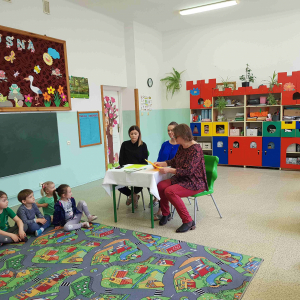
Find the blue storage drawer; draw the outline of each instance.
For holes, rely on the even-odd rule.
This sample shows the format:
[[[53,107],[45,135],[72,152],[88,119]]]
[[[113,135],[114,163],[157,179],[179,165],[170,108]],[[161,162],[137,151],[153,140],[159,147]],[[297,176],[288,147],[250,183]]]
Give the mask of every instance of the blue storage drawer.
[[[218,137],[214,136],[213,139],[213,155],[219,157],[219,164],[224,164],[224,165],[228,164],[228,137]]]

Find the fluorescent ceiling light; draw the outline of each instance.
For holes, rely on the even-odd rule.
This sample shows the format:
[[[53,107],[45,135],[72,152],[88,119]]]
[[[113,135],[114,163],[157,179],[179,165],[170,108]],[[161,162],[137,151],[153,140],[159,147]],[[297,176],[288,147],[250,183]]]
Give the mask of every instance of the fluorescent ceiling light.
[[[222,8],[231,6],[235,5],[239,3],[239,0],[230,0],[226,1],[223,1],[216,3],[196,7],[187,9],[181,10],[178,12],[182,15],[186,15],[198,13],[212,10]]]

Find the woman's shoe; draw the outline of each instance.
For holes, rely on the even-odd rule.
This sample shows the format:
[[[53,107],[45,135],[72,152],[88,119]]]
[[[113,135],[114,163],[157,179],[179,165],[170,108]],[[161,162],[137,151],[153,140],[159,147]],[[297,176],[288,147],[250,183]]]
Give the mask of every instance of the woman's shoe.
[[[163,215],[158,214],[154,214],[154,221],[158,221],[161,220],[162,216]]]
[[[183,223],[176,231],[177,233],[181,233],[186,232],[190,230],[194,230],[196,228],[195,223],[196,222],[192,221],[188,223]]]
[[[129,206],[132,202],[131,196],[128,196],[126,203],[127,206]]]
[[[162,218],[160,220],[159,224],[160,226],[164,226],[170,219],[171,221],[171,214],[167,215],[169,216],[162,216]]]

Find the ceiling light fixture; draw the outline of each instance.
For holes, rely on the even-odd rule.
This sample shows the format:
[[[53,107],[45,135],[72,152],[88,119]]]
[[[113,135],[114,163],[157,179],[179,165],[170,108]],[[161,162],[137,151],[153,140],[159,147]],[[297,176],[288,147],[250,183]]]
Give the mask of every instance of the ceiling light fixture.
[[[192,14],[209,11],[212,10],[227,7],[232,6],[237,4],[241,1],[237,0],[226,0],[228,1],[223,1],[211,4],[195,7],[187,9],[181,10],[178,12],[182,15],[187,15]]]

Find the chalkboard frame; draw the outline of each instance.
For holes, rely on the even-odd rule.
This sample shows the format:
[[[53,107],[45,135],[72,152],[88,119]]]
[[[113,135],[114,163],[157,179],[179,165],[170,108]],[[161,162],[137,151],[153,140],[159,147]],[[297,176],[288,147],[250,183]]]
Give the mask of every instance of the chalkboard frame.
[[[62,77],[66,83],[65,87],[66,91],[67,101],[64,103],[68,103],[68,106],[60,106],[58,107],[53,105],[45,107],[41,106],[33,107],[34,106],[28,107],[24,106],[20,107],[12,106],[14,107],[0,107],[0,112],[18,112],[41,111],[67,111],[72,109],[71,104],[70,90],[69,79],[69,75],[67,57],[66,41],[54,38],[49,37],[45,35],[41,35],[21,30],[7,27],[0,25],[0,31],[7,32],[11,34],[21,35],[27,38],[27,40],[34,39],[60,44],[62,44],[63,50],[62,56],[64,60],[64,66],[63,73],[66,75]],[[5,36],[2,36],[2,43],[0,44],[5,44],[4,40]],[[2,56],[0,59],[3,59],[3,63],[7,63]],[[10,62],[12,68],[14,68],[14,64]],[[15,50],[14,48],[12,49],[7,49],[8,51]],[[18,55],[18,51],[15,51],[17,57]],[[14,83],[18,82],[16,79]],[[44,96],[42,94],[41,98]],[[18,76],[21,77],[21,74]],[[34,74],[36,73],[31,73]],[[2,95],[5,96],[7,95]]]
[[[101,145],[102,143],[102,139],[100,123],[100,112],[98,111],[78,111],[77,114],[78,129],[79,139],[79,144],[80,148],[92,146],[97,145]],[[94,113],[98,115],[99,132],[100,138],[100,142],[98,143],[90,144],[86,145],[82,145],[81,140],[81,136],[80,119],[80,114],[91,114],[89,113]]]

